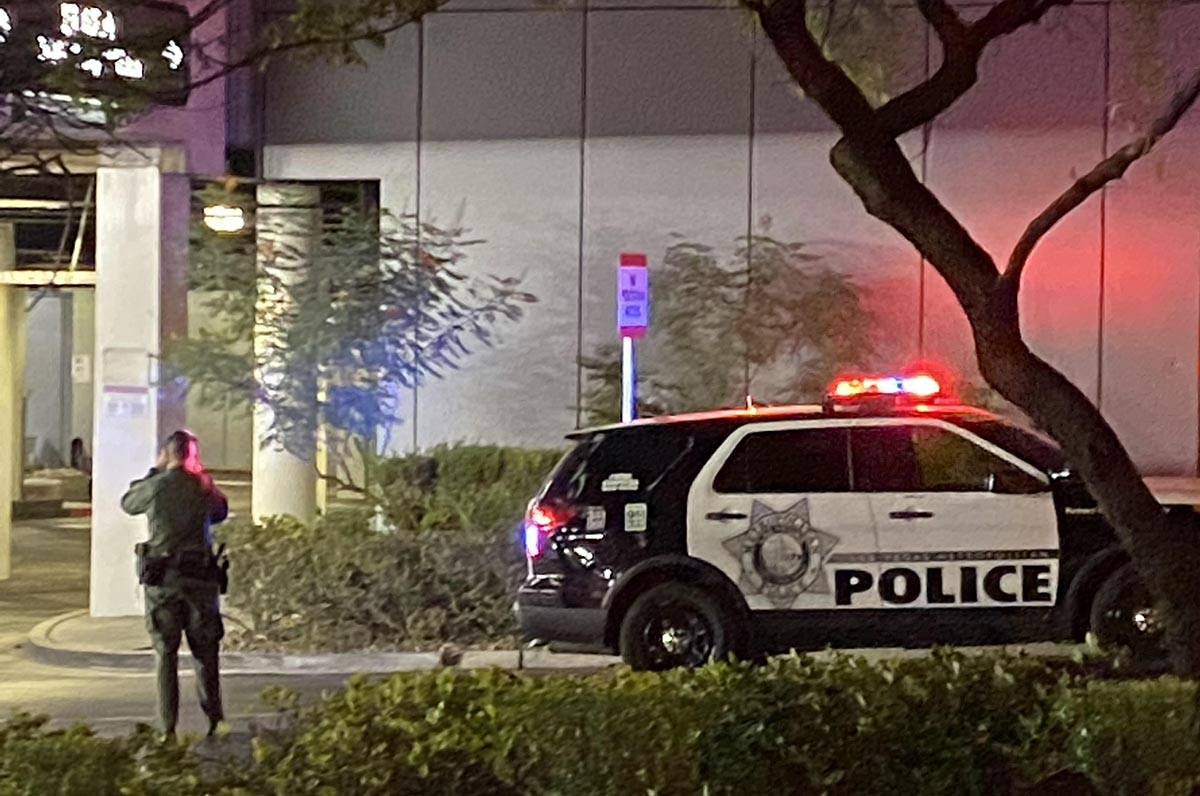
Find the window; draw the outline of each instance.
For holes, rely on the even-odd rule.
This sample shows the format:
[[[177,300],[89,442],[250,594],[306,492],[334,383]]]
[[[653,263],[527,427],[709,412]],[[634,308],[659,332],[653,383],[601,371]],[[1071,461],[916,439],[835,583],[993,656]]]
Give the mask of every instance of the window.
[[[848,434],[846,428],[817,428],[749,433],[737,446],[726,461],[714,481],[714,490],[720,493],[804,493],[849,491]]]
[[[855,428],[852,432],[852,453],[854,473],[854,487],[856,491],[885,492],[921,491],[921,479],[914,454],[910,427],[896,425],[862,428]]]
[[[659,428],[645,427],[633,431],[625,430],[602,432],[580,441],[555,469],[546,491],[546,497],[560,500],[601,503],[611,497],[623,499],[633,494],[645,495],[692,446],[691,436],[684,431],[666,427]]]
[[[1067,466],[1061,450],[1056,443],[1039,433],[1003,420],[980,420],[972,418],[951,419],[951,421],[982,438],[1013,454],[1043,471],[1049,473],[1061,471]]]
[[[1004,485],[1004,491],[1024,491],[1036,488],[1035,479],[1011,464],[956,433],[931,425],[899,426],[901,425],[854,429],[853,455],[856,490],[877,492],[930,491],[990,491]]]

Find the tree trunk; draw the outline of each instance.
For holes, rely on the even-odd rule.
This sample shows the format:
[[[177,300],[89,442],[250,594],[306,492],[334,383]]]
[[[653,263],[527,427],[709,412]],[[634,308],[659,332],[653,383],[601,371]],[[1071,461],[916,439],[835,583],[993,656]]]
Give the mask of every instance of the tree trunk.
[[[999,393],[1026,412],[1033,421],[1061,444],[1068,460],[1085,482],[1147,587],[1158,600],[1174,671],[1183,676],[1200,677],[1200,527],[1195,514],[1168,514],[1150,492],[1114,432],[1088,398],[1055,369],[1028,349],[1013,324],[986,317],[971,317],[978,362],[983,378]]]
[[[913,174],[896,143],[843,138],[830,153],[833,166],[859,196],[868,212],[898,230],[914,245],[948,283],[965,312],[972,328],[980,371],[987,383],[1023,411],[1062,446],[1067,458],[1088,487],[1149,590],[1157,598],[1174,670],[1182,676],[1200,677],[1200,522],[1194,514],[1169,515],[1153,496],[1114,432],[1089,399],[1060,373],[1028,349],[1020,334],[1016,287],[1002,279],[991,258]]]

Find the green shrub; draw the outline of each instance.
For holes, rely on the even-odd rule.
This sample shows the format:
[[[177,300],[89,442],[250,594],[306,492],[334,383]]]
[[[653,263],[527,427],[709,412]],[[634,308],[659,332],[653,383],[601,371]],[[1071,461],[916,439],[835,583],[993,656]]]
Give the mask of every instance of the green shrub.
[[[500,535],[492,540],[456,538],[441,534],[390,534],[371,531],[367,512],[342,512],[308,526],[289,519],[273,519],[261,525],[233,523],[219,533],[229,546],[233,566],[228,605],[248,623],[249,633],[231,627],[229,645],[296,652],[431,648],[449,640],[464,645],[484,645],[510,641],[517,628],[510,606],[521,575],[516,541]]]
[[[246,775],[253,772],[239,771],[237,767],[215,760],[203,766],[187,744],[161,744],[151,729],[143,726],[126,737],[102,738],[83,725],[63,729],[50,729],[46,718],[19,714],[6,721],[0,721],[0,796],[149,796],[153,794],[170,794],[174,796],[200,796],[204,794],[247,792],[238,790],[251,784]]]
[[[393,526],[403,531],[461,531],[473,537],[491,538],[495,533],[512,528],[522,517],[528,502],[536,493],[562,454],[558,451],[456,444],[437,446],[421,454],[384,460],[375,465],[374,480],[383,508]]]
[[[26,716],[19,716],[0,724],[0,794],[40,794],[53,793],[65,796],[103,796],[120,794],[118,783],[129,778],[132,771],[132,761],[122,751],[122,742],[99,739],[87,728],[80,727],[57,731],[48,731],[45,719]]]
[[[1064,769],[1081,772],[1112,793],[1187,793],[1200,766],[1193,738],[1183,731],[1195,689],[1171,680],[1089,686],[1075,676],[1056,673],[1037,660],[938,653],[927,659],[870,663],[846,656],[823,662],[805,658],[781,659],[767,666],[719,665],[693,672],[604,674],[586,678],[531,678],[498,672],[403,675],[377,682],[359,681],[298,718],[291,742],[261,755],[261,775],[275,792],[597,794],[896,794],[1007,794]]]
[[[1187,796],[1200,787],[1200,743],[1196,723],[1195,686],[1170,679],[1142,682],[1096,682],[1071,692],[1059,709],[1069,733],[1065,755],[1068,765],[1087,774],[1107,792],[1132,796]]]
[[[1103,794],[1188,794],[1200,779],[1200,751],[1193,727],[1196,687],[1176,680],[1089,682],[1082,670],[1027,658],[938,652],[927,658],[870,663],[855,657],[777,659],[762,667],[730,663],[657,675],[619,670],[586,677],[532,677],[498,671],[468,672],[453,670],[372,680],[359,678],[314,706],[299,709],[285,693],[276,697],[290,728],[256,742],[253,764],[204,770],[186,746],[158,746],[144,730],[123,739],[99,739],[85,729],[48,731],[42,721],[21,717],[0,727],[0,794],[309,794],[481,794],[485,796],[738,794],[931,795],[1040,793],[1039,783],[1062,772],[1085,775]]]

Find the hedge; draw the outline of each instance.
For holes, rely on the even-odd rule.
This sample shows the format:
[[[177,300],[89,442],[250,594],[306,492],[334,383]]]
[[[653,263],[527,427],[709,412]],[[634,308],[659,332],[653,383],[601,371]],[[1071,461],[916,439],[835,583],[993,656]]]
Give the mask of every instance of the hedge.
[[[395,528],[405,532],[453,531],[475,538],[493,538],[497,532],[506,531],[521,519],[529,500],[533,497],[562,455],[562,451],[461,444],[436,446],[419,454],[384,460],[377,465],[374,473],[375,485],[388,519]]]
[[[1195,686],[1169,678],[1152,681],[1093,681],[1076,671],[1025,658],[963,655],[941,651],[927,658],[870,663],[855,657],[777,659],[765,666],[721,665],[662,674],[619,671],[582,678],[540,678],[495,671],[398,675],[382,680],[359,679],[312,707],[289,713],[290,731],[257,745],[254,763],[201,776],[194,758],[152,751],[142,737],[105,741],[78,730],[57,734],[27,727],[14,742],[0,726],[0,793],[195,793],[300,794],[612,794],[772,794],[992,794],[1043,793],[1046,780],[1076,777],[1100,793],[1184,796],[1200,784],[1200,747],[1194,725]]]

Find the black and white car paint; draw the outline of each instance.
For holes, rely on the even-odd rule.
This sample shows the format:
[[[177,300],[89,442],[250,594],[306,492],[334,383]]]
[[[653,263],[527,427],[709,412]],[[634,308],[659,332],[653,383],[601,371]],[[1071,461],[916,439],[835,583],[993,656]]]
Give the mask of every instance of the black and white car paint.
[[[1129,573],[1127,558],[1085,487],[1069,470],[1052,442],[984,411],[959,404],[872,404],[841,411],[831,405],[734,410],[654,419],[572,433],[575,444],[533,502],[525,530],[529,573],[517,597],[517,611],[527,638],[616,649],[638,669],[695,664],[732,653],[743,656],[834,647],[1002,644],[1044,640],[1080,640],[1091,629],[1111,640],[1145,617],[1148,597]]]

